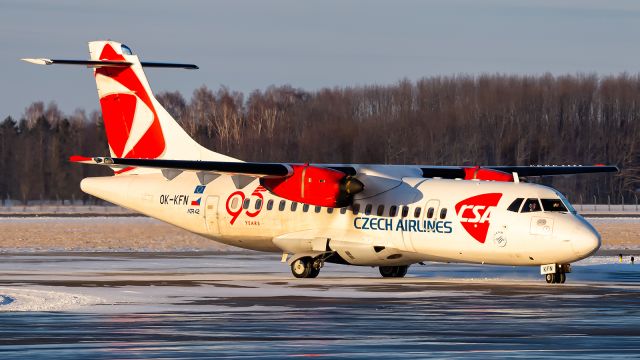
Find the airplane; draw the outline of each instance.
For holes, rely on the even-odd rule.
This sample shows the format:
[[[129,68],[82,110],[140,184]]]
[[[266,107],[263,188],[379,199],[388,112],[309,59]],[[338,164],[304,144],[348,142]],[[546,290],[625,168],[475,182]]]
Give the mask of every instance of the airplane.
[[[111,156],[71,156],[69,161],[111,167],[113,176],[84,178],[79,185],[85,193],[228,245],[265,252],[280,253],[296,278],[315,278],[325,263],[378,267],[381,277],[404,278],[410,265],[427,261],[522,266],[538,266],[547,283],[564,284],[571,263],[593,255],[601,245],[600,235],[572,206],[560,192],[550,187],[520,181],[529,177],[618,172],[617,166],[596,165],[590,166],[456,166],[247,162],[206,149],[189,136],[155,98],[143,71],[143,67],[198,69],[196,65],[141,61],[127,45],[113,41],[93,41],[89,43],[90,60],[21,59],[39,65],[82,65],[93,69]]]

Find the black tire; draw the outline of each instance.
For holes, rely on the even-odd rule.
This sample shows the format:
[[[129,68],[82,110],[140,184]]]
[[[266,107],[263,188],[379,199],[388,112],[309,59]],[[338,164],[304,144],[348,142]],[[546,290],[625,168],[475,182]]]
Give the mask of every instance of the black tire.
[[[315,278],[319,275],[320,271],[320,268],[317,268],[311,267],[310,274],[309,272],[308,278]]]
[[[407,272],[409,266],[405,265],[406,266],[379,266],[379,270],[382,277],[387,277],[400,278],[405,276]]]
[[[379,266],[379,271],[382,277],[395,277],[395,267],[393,266]]]
[[[548,284],[553,283],[554,283],[555,278],[554,274],[546,274],[545,277],[545,279]]]
[[[396,269],[395,277],[400,278],[404,277],[407,273],[409,266],[407,265],[403,266],[397,266]]]
[[[559,283],[560,283],[564,284],[566,280],[566,275],[565,273],[561,273],[560,275],[559,273]]]
[[[309,278],[311,274],[312,270],[312,262],[310,258],[300,258],[291,263],[291,270],[293,275],[297,278]],[[317,274],[314,276],[313,277],[317,276]]]

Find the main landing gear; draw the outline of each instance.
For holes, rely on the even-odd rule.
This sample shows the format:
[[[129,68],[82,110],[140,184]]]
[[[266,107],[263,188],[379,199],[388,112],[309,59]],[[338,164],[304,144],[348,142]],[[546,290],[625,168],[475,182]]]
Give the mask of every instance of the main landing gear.
[[[565,283],[566,279],[566,273],[571,272],[571,268],[570,264],[551,264],[547,265],[541,265],[541,272],[545,277],[546,282],[550,284],[561,284]]]
[[[407,272],[409,267],[408,265],[403,265],[405,266],[379,266],[379,270],[382,277],[389,277],[400,278],[405,276]]]
[[[297,259],[291,263],[291,270],[293,275],[297,278],[314,278],[318,276],[321,268],[324,266],[324,262],[322,258],[304,257]]]

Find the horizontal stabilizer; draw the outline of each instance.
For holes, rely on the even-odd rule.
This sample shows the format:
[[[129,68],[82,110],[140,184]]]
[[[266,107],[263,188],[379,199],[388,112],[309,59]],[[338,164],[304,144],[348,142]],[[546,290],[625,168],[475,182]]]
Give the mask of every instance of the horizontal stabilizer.
[[[109,60],[66,60],[58,59],[36,58],[23,58],[22,60],[33,64],[42,65],[53,65],[57,64],[62,65],[82,65],[91,68],[114,67],[128,67],[132,65],[132,62]],[[140,62],[141,66],[145,67],[166,68],[178,68],[194,70],[192,69],[198,69],[198,66],[191,64],[174,63],[154,62]]]

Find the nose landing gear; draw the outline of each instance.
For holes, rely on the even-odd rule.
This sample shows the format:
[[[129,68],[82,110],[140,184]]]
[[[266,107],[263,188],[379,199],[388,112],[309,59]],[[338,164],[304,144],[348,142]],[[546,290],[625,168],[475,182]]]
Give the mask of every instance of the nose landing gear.
[[[550,264],[546,265],[541,265],[541,274],[545,276],[546,283],[560,284],[565,283],[566,279],[566,273],[571,272],[570,264]]]

